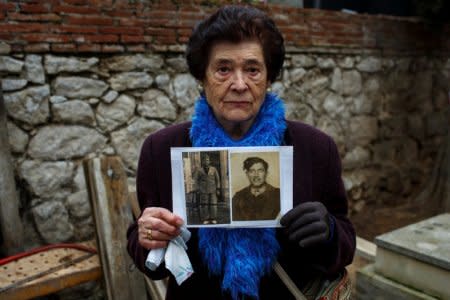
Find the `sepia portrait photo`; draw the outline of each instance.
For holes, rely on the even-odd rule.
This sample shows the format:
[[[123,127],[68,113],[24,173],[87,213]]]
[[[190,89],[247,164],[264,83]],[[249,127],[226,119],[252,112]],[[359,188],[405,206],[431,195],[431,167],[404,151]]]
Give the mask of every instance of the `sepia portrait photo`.
[[[281,207],[280,200],[280,179],[279,156],[278,152],[239,152],[230,154],[231,176],[232,206],[232,221],[246,221],[269,220],[275,219],[279,216]]]
[[[276,146],[272,147],[196,147],[171,148],[173,212],[184,219],[188,227],[278,227],[281,216],[292,208],[292,162],[293,156],[292,146]]]

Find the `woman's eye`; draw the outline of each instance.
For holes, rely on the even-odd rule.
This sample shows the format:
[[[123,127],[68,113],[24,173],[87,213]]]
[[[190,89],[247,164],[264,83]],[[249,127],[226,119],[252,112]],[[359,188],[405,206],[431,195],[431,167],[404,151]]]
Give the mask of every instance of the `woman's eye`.
[[[259,73],[259,69],[257,68],[248,68],[248,70],[247,70],[250,75],[257,75]]]
[[[229,67],[220,67],[219,69],[218,67],[218,72],[221,74],[225,74],[229,72],[230,71]]]

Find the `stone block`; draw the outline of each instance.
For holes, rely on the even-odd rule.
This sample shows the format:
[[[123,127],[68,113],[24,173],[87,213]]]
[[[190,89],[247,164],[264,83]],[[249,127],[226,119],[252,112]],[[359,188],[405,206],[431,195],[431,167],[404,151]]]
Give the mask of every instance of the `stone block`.
[[[375,261],[375,272],[407,286],[411,286],[418,290],[424,291],[428,294],[444,299],[450,299],[450,290],[447,285],[450,281],[450,253],[449,249],[450,241],[450,214],[447,213],[410,225],[376,237],[375,242],[378,246]]]
[[[357,271],[356,275],[355,292],[352,299],[359,300],[385,300],[389,299],[402,300],[438,300],[438,298],[428,295],[421,291],[416,290],[384,277],[376,273],[375,273],[373,263]]]

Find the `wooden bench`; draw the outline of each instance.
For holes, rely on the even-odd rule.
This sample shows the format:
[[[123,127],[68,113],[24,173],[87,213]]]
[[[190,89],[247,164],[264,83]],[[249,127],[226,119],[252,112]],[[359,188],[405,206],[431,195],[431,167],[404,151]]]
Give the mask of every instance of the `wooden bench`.
[[[0,260],[0,299],[17,300],[29,299],[54,293],[66,288],[75,286],[86,282],[100,279],[102,274],[99,257],[95,248],[95,241],[78,244],[64,244],[52,245],[41,247]]]

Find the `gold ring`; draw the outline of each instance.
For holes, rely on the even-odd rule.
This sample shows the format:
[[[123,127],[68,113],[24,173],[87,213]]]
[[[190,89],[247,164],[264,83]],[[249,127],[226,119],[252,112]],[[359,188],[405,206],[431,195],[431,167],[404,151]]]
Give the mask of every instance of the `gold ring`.
[[[151,229],[147,229],[146,234],[147,239],[151,241],[153,239],[152,234],[152,230]]]

